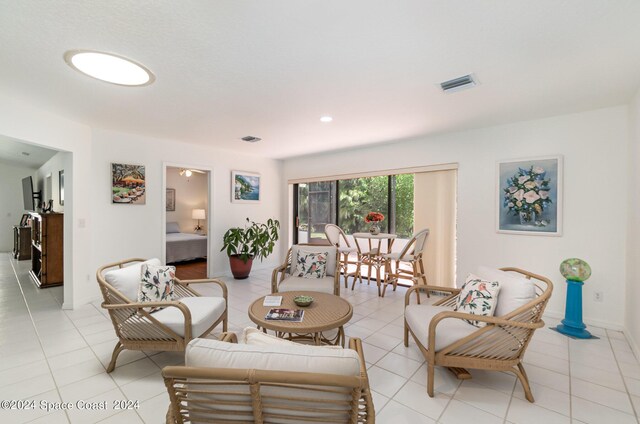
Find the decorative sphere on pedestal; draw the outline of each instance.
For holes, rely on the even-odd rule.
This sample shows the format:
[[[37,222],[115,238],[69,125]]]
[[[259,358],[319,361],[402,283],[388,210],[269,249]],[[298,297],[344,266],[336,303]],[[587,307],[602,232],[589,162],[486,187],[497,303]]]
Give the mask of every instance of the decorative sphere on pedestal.
[[[591,275],[591,269],[586,261],[576,258],[571,258],[563,261],[560,265],[560,272],[567,280],[567,291],[565,317],[560,324],[554,329],[561,333],[573,337],[585,339],[594,337],[586,330],[586,326],[582,320],[582,287],[584,283]]]

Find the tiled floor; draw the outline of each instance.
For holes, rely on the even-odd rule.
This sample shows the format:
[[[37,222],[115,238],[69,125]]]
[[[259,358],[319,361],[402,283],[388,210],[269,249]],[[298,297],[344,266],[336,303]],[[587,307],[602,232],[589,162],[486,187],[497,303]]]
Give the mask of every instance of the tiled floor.
[[[406,349],[401,342],[404,289],[388,293],[384,299],[377,298],[375,287],[365,284],[343,294],[355,307],[354,316],[346,330],[348,336],[362,337],[373,392],[378,423],[541,423],[636,423],[640,405],[640,366],[622,333],[589,327],[601,339],[575,342],[548,329],[538,330],[524,360],[537,402],[531,404],[524,399],[523,391],[512,374],[472,371],[473,379],[461,383],[444,370],[436,369],[436,397],[428,398],[425,387],[426,369],[421,355],[413,343]],[[11,262],[8,254],[0,254],[0,400],[30,399],[36,401],[36,410],[0,410],[0,423],[32,422],[37,423],[163,423],[169,401],[160,375],[162,366],[182,363],[181,354],[126,351],[120,355],[117,369],[108,375],[104,370],[116,341],[111,324],[97,302],[71,311],[61,311],[62,288],[36,289],[27,276],[28,261]],[[242,281],[228,280],[231,330],[237,331],[250,324],[246,311],[252,300],[269,292],[270,271],[254,271],[250,279]],[[109,401],[107,410],[46,411],[39,408],[40,402],[74,402],[79,400],[94,402]],[[119,411],[111,408],[112,400],[139,400],[138,410]]]

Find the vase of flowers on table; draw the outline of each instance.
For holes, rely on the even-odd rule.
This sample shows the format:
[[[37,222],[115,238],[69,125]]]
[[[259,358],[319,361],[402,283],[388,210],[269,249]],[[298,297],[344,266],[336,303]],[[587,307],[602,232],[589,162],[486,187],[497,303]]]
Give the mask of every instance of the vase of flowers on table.
[[[549,223],[542,218],[543,211],[552,203],[549,193],[551,189],[550,184],[550,180],[545,178],[546,172],[542,167],[536,166],[532,166],[528,169],[519,168],[517,173],[507,180],[507,185],[504,189],[504,206],[508,208],[509,212],[519,217],[520,225],[534,225],[543,226]]]
[[[369,212],[365,217],[365,222],[371,224],[369,230],[370,234],[376,235],[380,233],[380,222],[384,220],[384,215],[378,212]]]

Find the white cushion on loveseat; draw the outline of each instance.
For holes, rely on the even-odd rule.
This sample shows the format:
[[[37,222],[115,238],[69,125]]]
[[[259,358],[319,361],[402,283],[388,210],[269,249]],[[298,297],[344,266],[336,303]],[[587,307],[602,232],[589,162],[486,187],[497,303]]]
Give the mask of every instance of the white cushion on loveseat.
[[[256,369],[276,371],[284,371],[318,373],[328,373],[341,375],[360,376],[360,362],[358,354],[352,349],[320,349],[316,346],[311,346],[299,344],[289,345],[259,345],[237,344],[208,339],[194,339],[188,344],[185,354],[185,365],[192,367],[199,367],[245,369]]]
[[[500,285],[500,289],[494,315],[495,317],[503,316],[526,304],[535,298],[536,296],[534,283],[529,279],[502,271],[498,269],[492,268],[485,266],[479,266],[476,274],[484,280],[493,281],[498,281]]]
[[[312,291],[333,294],[335,281],[333,276],[321,278],[307,278],[290,276],[286,276],[284,280],[278,285],[278,292],[297,291]]]
[[[454,311],[449,307],[436,306],[425,304],[414,304],[406,306],[404,316],[410,329],[421,344],[428,349],[428,339],[429,325],[433,317],[439,313],[445,311]],[[461,339],[478,330],[478,328],[458,318],[446,318],[439,322],[436,328],[435,352],[445,347]]]
[[[111,285],[127,297],[130,302],[137,302],[139,286],[141,282],[141,267],[143,263],[156,266],[160,266],[161,264],[160,259],[155,258],[142,262],[138,262],[120,269],[111,270],[105,273],[104,276],[106,282]]]
[[[191,314],[192,326],[192,337],[199,337],[217,321],[224,312],[226,307],[224,298],[220,297],[186,297],[176,300],[186,305]],[[179,335],[184,337],[184,315],[181,310],[175,307],[167,307],[152,314],[152,316],[160,322],[168,327]]]

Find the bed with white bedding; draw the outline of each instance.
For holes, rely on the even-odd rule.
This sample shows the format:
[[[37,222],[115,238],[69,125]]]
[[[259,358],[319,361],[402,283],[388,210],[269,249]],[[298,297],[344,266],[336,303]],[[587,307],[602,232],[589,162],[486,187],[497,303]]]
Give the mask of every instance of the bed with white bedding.
[[[187,233],[181,233],[177,223],[173,222],[167,222],[166,247],[166,263],[171,263],[207,257],[207,237],[202,235]]]

